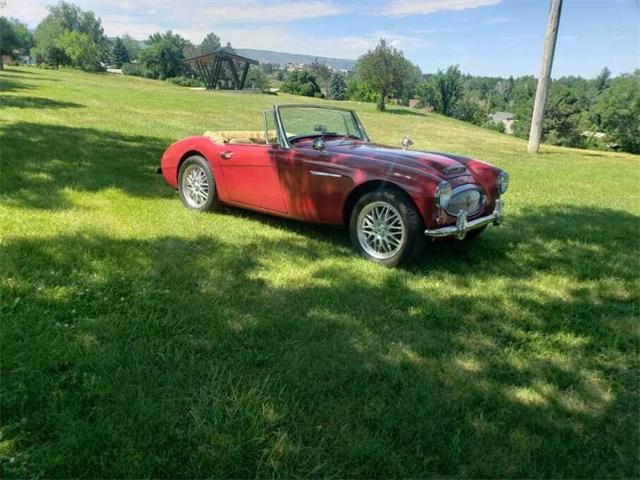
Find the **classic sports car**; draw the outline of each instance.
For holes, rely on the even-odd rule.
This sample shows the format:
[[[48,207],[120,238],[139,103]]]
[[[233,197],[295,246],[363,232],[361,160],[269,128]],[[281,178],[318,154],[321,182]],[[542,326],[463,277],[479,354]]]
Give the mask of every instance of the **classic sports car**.
[[[264,114],[264,131],[216,131],[180,140],[169,147],[163,155],[159,171],[170,186],[177,189],[184,206],[199,211],[215,210],[226,204],[298,220],[347,226],[356,251],[366,258],[390,266],[412,261],[419,255],[428,238],[453,237],[460,239],[476,238],[489,224],[499,225],[502,219],[502,196],[508,188],[509,178],[507,173],[484,162],[449,154],[408,150],[411,141],[405,137],[402,149],[371,143],[354,110],[306,105],[277,105]]]

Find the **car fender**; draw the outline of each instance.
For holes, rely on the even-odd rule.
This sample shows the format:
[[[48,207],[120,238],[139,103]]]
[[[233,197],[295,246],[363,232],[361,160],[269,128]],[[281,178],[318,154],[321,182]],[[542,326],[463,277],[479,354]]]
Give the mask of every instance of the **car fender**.
[[[210,167],[216,181],[216,187],[219,198],[223,201],[227,198],[227,194],[220,168],[220,158],[219,156],[222,146],[216,143],[207,137],[203,136],[193,136],[178,141],[170,145],[164,153],[161,159],[161,171],[166,183],[176,190],[178,187],[178,177],[181,164],[185,159],[192,155],[200,155],[207,161]]]

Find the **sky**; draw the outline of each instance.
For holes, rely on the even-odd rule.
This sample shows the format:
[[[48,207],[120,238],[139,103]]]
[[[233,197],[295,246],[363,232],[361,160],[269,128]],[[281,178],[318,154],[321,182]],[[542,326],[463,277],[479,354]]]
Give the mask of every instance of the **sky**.
[[[71,0],[86,10],[93,10],[101,19],[107,36],[129,35],[142,40],[157,31],[173,30],[197,44],[211,30],[237,48],[251,48],[343,58],[357,58],[383,38],[399,49],[426,73],[457,63],[463,72],[478,75],[501,76],[538,75],[550,0],[372,0],[350,1],[328,0],[239,0],[233,1],[205,0]],[[575,74],[593,78],[606,65],[615,75],[640,68],[640,0],[564,0],[552,77]],[[47,12],[46,6],[56,0],[0,0],[0,15],[19,18],[34,29]]]

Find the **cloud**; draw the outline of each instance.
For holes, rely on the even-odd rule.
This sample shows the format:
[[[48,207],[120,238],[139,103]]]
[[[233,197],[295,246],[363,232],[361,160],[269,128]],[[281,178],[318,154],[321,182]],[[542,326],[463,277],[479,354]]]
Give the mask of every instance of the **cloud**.
[[[247,1],[235,2],[216,6],[205,10],[204,14],[217,19],[222,23],[226,22],[251,23],[289,22],[306,19],[338,15],[348,12],[348,8],[326,1],[317,0],[311,1],[268,3],[253,1]]]
[[[17,18],[30,25],[36,25],[49,13],[46,7],[47,3],[27,0],[8,0],[4,8],[0,8],[0,15],[4,16]],[[48,2],[53,4],[55,2]]]
[[[127,15],[104,15],[101,17],[103,26],[106,35],[112,37],[127,34],[138,39],[143,39],[158,31],[163,32],[167,29],[156,23],[142,21],[134,17]]]
[[[470,9],[499,4],[502,0],[391,0],[385,9],[381,13],[388,16],[399,17],[417,15],[426,15],[441,11],[462,10]]]

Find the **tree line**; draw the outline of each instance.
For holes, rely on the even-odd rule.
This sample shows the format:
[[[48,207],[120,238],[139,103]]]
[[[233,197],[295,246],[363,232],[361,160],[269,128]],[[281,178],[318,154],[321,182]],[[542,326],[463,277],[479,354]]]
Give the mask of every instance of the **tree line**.
[[[329,80],[330,87],[324,96],[336,100],[352,100],[377,103],[377,108],[382,111],[389,101],[406,106],[412,99],[417,100],[417,106],[467,122],[504,132],[504,122],[493,122],[491,113],[500,112],[511,113],[513,134],[522,138],[528,138],[537,82],[533,76],[503,78],[464,75],[455,64],[435,73],[423,74],[419,68],[404,57],[403,53],[381,40],[379,44],[358,59],[355,72],[346,76],[336,72]],[[552,82],[543,125],[543,140],[550,144],[580,148],[612,148],[633,153],[640,153],[640,70],[613,78],[606,66],[596,78],[588,79],[574,76],[562,77]],[[312,65],[307,72],[292,72],[283,83],[282,90],[292,93],[313,96],[323,96],[316,80],[318,67]]]
[[[413,100],[421,108],[499,131],[504,131],[504,122],[492,122],[491,114],[500,111],[512,113],[512,134],[524,138],[528,137],[537,79],[532,76],[503,78],[464,75],[455,64],[435,73],[423,73],[419,67],[404,57],[403,53],[382,39],[378,45],[359,58],[354,72],[338,72],[317,60],[304,68],[288,71],[286,67],[267,63],[250,69],[246,86],[261,89],[276,87],[286,93],[322,98],[376,103],[379,110],[385,110],[389,102],[406,106]],[[224,48],[220,38],[212,31],[197,45],[171,31],[153,33],[143,43],[127,35],[113,39],[106,38],[100,19],[92,11],[85,11],[76,5],[63,1],[48,8],[48,14],[39,24],[33,33],[19,20],[0,17],[0,69],[3,56],[13,56],[18,51],[29,52],[37,63],[55,68],[69,66],[92,72],[103,71],[107,65],[122,69],[124,74],[164,80],[187,86],[203,86],[202,81],[182,62],[187,58],[223,49],[233,52],[233,48],[228,42]],[[597,78],[563,77],[552,82],[543,127],[543,140],[548,143],[570,147],[613,148],[640,154],[640,70],[613,78],[606,67]]]

